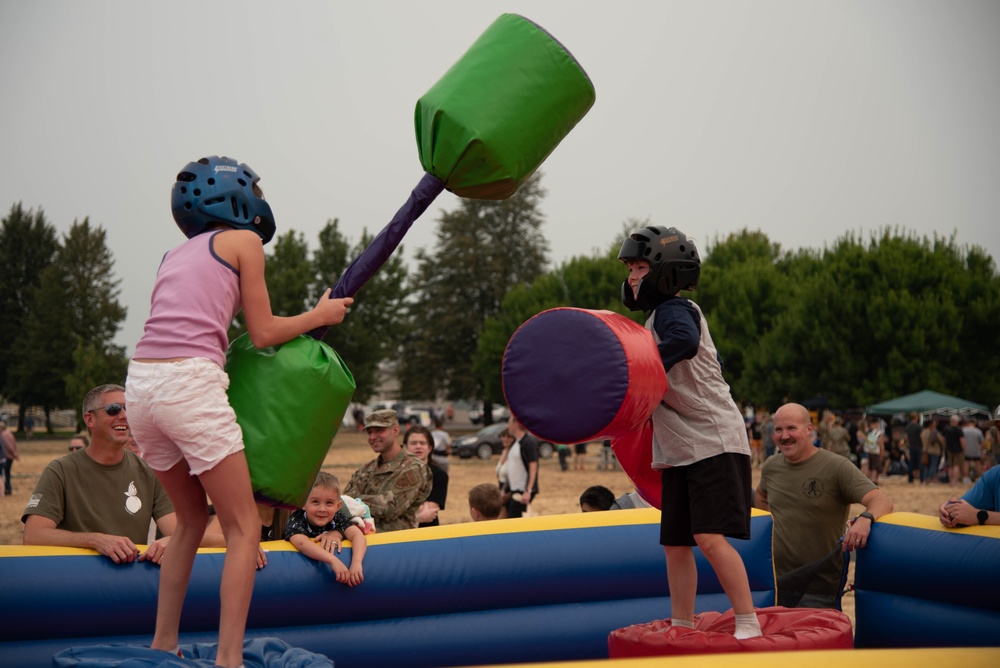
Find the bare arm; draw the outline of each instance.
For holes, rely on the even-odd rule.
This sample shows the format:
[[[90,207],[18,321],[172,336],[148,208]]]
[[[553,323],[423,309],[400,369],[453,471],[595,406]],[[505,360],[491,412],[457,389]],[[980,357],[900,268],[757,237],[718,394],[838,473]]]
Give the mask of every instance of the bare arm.
[[[324,548],[303,534],[294,534],[288,541],[304,555],[314,560],[331,564],[336,560],[332,551]]]
[[[39,515],[29,515],[26,519],[23,535],[23,544],[92,549],[109,558],[116,564],[135,562],[139,555],[138,548],[128,537],[92,532],[73,532],[57,528],[56,523],[49,518]]]
[[[158,530],[162,537],[156,540],[147,547],[146,551],[139,555],[139,561],[148,561],[157,565],[161,564],[164,552],[169,541],[176,529],[176,517],[175,513],[167,513],[155,521]]]
[[[346,582],[349,576],[349,572],[346,566],[334,555],[334,551],[339,545],[339,541],[330,540],[332,534],[328,532],[323,534],[314,540],[303,534],[295,534],[289,540],[302,554],[314,560],[329,564],[333,570],[339,582]]]
[[[843,550],[848,551],[864,547],[866,547],[874,521],[860,517],[852,523],[845,535],[843,545]],[[893,502],[879,489],[874,489],[863,496],[860,503],[865,506],[867,512],[871,513],[875,520],[893,511]]]
[[[894,507],[893,503],[889,497],[878,488],[867,493],[861,500],[861,504],[865,506],[866,510],[872,514],[876,520],[885,515],[892,512]]]
[[[758,487],[754,491],[754,507],[770,512],[767,494]]]
[[[239,272],[241,299],[248,332],[255,347],[261,348],[284,343],[301,334],[320,327],[338,324],[343,321],[348,307],[354,302],[353,298],[330,299],[328,289],[312,310],[292,316],[275,316],[272,312],[264,274],[265,258],[261,239],[256,233],[246,230],[236,230],[216,236],[219,254],[226,259],[235,258],[233,265]]]
[[[353,524],[346,529],[345,538],[351,541],[352,545],[352,557],[347,584],[352,587],[362,583],[364,579],[362,564],[367,548],[367,540],[360,528]]]
[[[967,501],[963,499],[949,499],[939,507],[939,519],[944,527],[955,528],[962,526],[975,526],[979,525],[978,514],[980,510],[973,506]],[[1000,524],[1000,512],[996,512],[987,510],[987,518],[985,524]]]

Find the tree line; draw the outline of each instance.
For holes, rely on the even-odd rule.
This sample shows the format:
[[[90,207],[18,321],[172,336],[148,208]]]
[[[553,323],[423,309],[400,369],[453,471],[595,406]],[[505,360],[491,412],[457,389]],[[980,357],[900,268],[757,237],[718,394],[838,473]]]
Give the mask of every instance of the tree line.
[[[1000,277],[993,259],[979,246],[960,244],[955,236],[926,238],[898,229],[884,228],[866,238],[850,232],[823,249],[783,249],[762,231],[744,230],[700,244],[703,266],[699,288],[689,296],[702,305],[724,364],[735,399],[773,408],[785,401],[823,397],[831,407],[857,407],[928,388],[993,405],[1000,393]],[[324,338],[343,358],[357,381],[356,402],[369,402],[386,372],[399,380],[401,398],[502,401],[501,366],[505,345],[521,323],[545,309],[561,306],[611,310],[643,322],[643,314],[626,312],[619,297],[626,272],[616,256],[624,234],[651,221],[630,220],[610,225],[607,249],[550,266],[550,246],[543,232],[541,175],[537,175],[504,201],[462,200],[438,219],[433,248],[416,250],[411,268],[401,247],[358,294],[346,322],[327,331]],[[37,406],[50,410],[77,406],[85,390],[100,383],[125,379],[126,350],[113,342],[126,316],[105,231],[85,218],[60,237],[41,211],[25,210],[20,203],[13,205],[0,230],[0,393],[23,408]],[[374,238],[366,228],[356,241],[344,235],[337,219],[329,219],[319,234],[315,251],[296,229],[281,233],[267,248],[266,276],[273,312],[291,316],[311,306]],[[240,315],[230,328],[230,340],[246,330]],[[697,230],[678,222],[677,226],[697,239]]]
[[[119,301],[121,281],[114,276],[112,255],[107,246],[106,232],[99,226],[92,226],[88,218],[75,222],[60,238],[41,210],[25,210],[20,203],[13,205],[0,228],[0,391],[6,400],[19,404],[18,429],[23,428],[24,414],[29,407],[40,406],[45,412],[47,425],[51,410],[76,406],[78,423],[82,423],[79,405],[86,391],[100,383],[124,380],[127,363],[124,347],[112,342],[128,312]]]

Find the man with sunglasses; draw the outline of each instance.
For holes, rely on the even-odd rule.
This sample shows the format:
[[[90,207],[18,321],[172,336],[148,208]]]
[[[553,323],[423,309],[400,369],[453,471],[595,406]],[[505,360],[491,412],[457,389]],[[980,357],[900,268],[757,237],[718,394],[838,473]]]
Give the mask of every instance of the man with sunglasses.
[[[83,402],[84,421],[90,435],[90,445],[74,451],[49,463],[41,475],[24,511],[23,544],[91,548],[119,563],[129,563],[139,559],[159,563],[166,544],[176,525],[174,509],[165,491],[148,465],[126,448],[130,435],[123,386],[107,384],[89,391]],[[153,542],[141,555],[136,544],[147,544],[151,519],[164,537]]]

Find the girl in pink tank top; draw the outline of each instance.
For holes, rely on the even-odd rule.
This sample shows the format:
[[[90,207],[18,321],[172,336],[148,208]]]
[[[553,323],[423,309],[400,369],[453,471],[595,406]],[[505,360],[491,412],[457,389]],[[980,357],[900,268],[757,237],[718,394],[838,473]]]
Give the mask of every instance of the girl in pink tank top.
[[[168,493],[176,510],[177,526],[161,568],[156,624],[152,648],[177,653],[181,610],[196,553],[208,523],[208,498],[213,502],[227,546],[222,575],[221,606],[217,666],[241,666],[246,621],[256,569],[261,524],[255,504],[240,429],[227,397],[228,377],[223,368],[227,343],[226,331],[234,315],[242,308],[251,341],[259,348],[280,344],[311,330],[341,323],[353,298],[329,299],[329,289],[311,311],[287,318],[272,314],[264,273],[264,246],[275,233],[274,217],[257,184],[259,177],[246,165],[229,158],[213,156],[188,164],[178,175],[172,192],[173,219],[190,240],[166,254],[157,274],[148,321],[129,368],[126,391],[130,427],[145,458]]]

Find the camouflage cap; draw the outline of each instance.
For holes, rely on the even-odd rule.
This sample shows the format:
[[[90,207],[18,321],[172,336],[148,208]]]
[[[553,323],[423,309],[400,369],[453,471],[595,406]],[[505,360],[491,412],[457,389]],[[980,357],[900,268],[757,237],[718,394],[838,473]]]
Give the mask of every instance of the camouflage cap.
[[[375,428],[387,428],[398,424],[398,417],[396,411],[391,409],[381,409],[373,412],[366,416],[364,422],[364,429]]]

